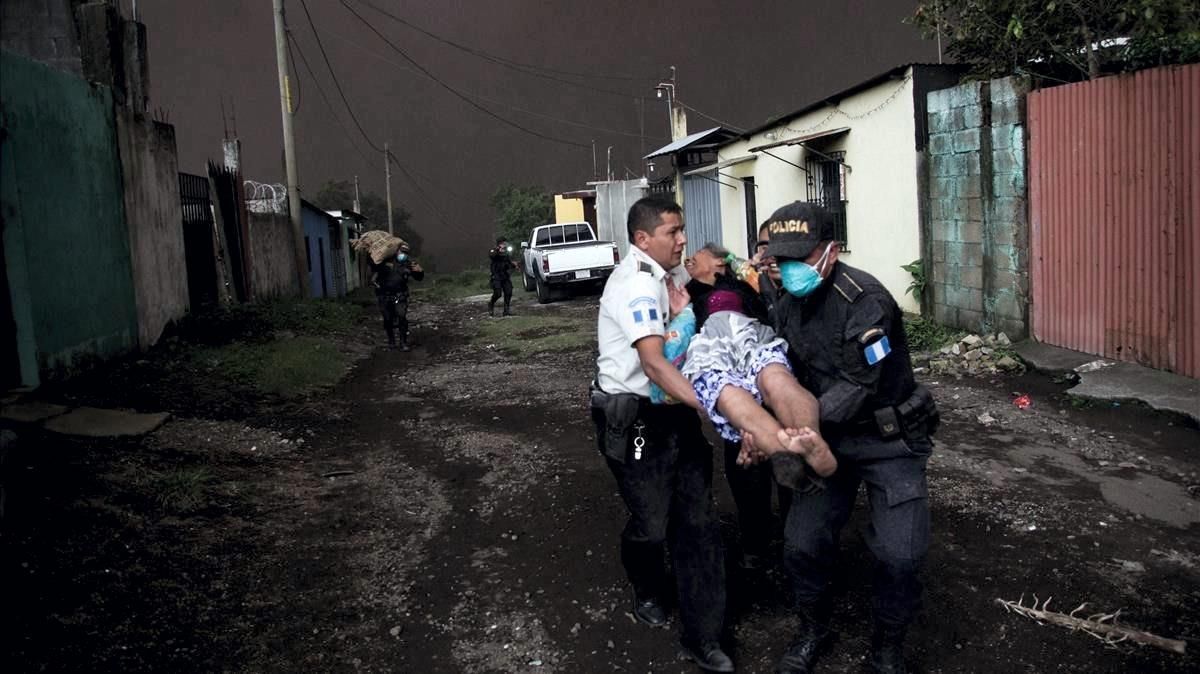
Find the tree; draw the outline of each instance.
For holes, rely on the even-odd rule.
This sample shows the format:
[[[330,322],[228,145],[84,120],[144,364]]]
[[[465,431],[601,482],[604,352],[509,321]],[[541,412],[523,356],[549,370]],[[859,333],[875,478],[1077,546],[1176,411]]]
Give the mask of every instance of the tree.
[[[496,213],[497,236],[503,235],[511,242],[525,241],[534,227],[552,222],[554,214],[554,203],[552,195],[541,188],[533,186],[522,187],[510,184],[501,187],[493,194],[489,202]]]
[[[354,201],[354,186],[352,182],[344,180],[330,180],[323,185],[312,200],[315,205],[325,210],[344,210],[351,209]],[[366,217],[373,229],[387,229],[387,212],[386,199],[373,192],[363,190],[360,194],[361,209],[360,214]],[[393,222],[396,235],[406,240],[412,247],[414,251],[420,250],[424,238],[410,225],[411,215],[403,206],[396,205],[393,209]]]
[[[988,78],[1024,73],[1059,76],[1069,80],[1092,79],[1108,73],[1135,70],[1153,66],[1200,61],[1200,10],[1192,0],[929,0],[920,4],[910,22],[921,28],[927,38],[939,35],[948,41],[946,51],[951,57],[972,67],[972,75]]]

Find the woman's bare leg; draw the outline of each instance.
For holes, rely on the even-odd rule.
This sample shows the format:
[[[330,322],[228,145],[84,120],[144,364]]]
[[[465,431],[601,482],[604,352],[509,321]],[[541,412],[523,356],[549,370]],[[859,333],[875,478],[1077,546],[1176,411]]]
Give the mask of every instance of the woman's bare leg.
[[[801,386],[789,370],[781,364],[773,363],[763,368],[758,375],[758,385],[765,402],[774,412],[782,426],[787,428],[776,433],[776,440],[789,452],[801,454],[817,474],[823,477],[830,475],[836,470],[837,462],[829,447],[817,430],[819,426],[819,404],[813,395]],[[754,437],[756,442],[761,442],[761,436],[756,433]]]
[[[736,428],[743,433],[751,433],[755,439],[757,449],[767,455],[785,450],[785,446],[779,435],[783,427],[749,392],[734,385],[726,385],[720,391],[717,403],[717,410]]]

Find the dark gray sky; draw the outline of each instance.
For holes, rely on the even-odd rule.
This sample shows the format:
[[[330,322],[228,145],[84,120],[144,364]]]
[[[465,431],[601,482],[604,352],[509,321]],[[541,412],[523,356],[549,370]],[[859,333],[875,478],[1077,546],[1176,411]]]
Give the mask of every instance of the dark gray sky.
[[[337,0],[306,0],[338,81],[371,143],[389,142],[394,155],[411,171],[425,197],[406,176],[393,169],[393,198],[414,213],[413,224],[426,238],[425,252],[447,267],[479,264],[494,229],[488,198],[502,183],[536,184],[553,191],[583,188],[592,177],[591,140],[596,140],[601,170],[610,144],[615,175],[641,171],[640,155],[668,142],[666,103],[654,100],[653,84],[677,67],[679,99],[700,111],[746,129],[905,62],[936,62],[936,47],[903,22],[916,0],[689,0],[685,2],[595,0],[588,2],[541,0],[345,0],[379,32],[440,79],[501,116],[540,133],[587,146],[582,148],[530,136],[474,109],[417,70]],[[219,159],[223,130],[220,99],[235,113],[245,177],[263,182],[283,182],[281,127],[271,0],[225,0],[218,3],[138,0],[138,13],[148,28],[153,107],[162,108],[176,127],[182,171],[201,173],[208,158]],[[296,53],[300,100],[295,124],[302,195],[312,196],[326,180],[359,178],[363,188],[383,193],[383,159],[357,131],[342,103],[299,0],[285,0],[294,43],[316,73],[315,81]],[[638,80],[553,75],[582,87],[515,71],[432,39],[377,12],[371,3],[448,40],[515,62],[592,75],[632,76]],[[689,111],[691,132],[718,124]],[[638,138],[641,118],[645,125],[645,141]],[[128,15],[132,0],[121,0]]]

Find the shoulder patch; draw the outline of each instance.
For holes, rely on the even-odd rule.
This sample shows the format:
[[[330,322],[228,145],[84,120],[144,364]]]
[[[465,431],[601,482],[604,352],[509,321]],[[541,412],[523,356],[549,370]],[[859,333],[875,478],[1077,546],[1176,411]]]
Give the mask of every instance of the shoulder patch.
[[[653,275],[653,268],[649,263],[642,261],[638,261],[638,272],[645,273]]]
[[[843,269],[838,277],[833,280],[833,285],[839,294],[850,303],[854,303],[863,292],[863,288]]]
[[[881,361],[891,352],[889,340],[885,335],[864,349],[864,358],[868,364],[873,366],[877,364]]]
[[[883,329],[879,327],[872,327],[864,332],[858,339],[859,342],[864,345],[877,338],[885,334]]]
[[[642,296],[635,299],[628,304],[632,318],[635,323],[642,323],[650,321],[658,321],[660,317],[658,311],[658,302],[655,298],[647,296]]]

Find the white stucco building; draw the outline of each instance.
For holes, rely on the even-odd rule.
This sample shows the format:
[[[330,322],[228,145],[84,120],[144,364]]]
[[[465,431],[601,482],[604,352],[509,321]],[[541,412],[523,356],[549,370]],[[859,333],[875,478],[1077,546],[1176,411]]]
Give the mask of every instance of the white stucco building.
[[[960,72],[955,66],[905,64],[830,96],[816,98],[815,102],[747,132],[717,148],[716,162],[686,170],[685,175],[715,181],[720,203],[720,243],[740,255],[746,255],[756,237],[758,227],[776,208],[796,200],[818,201],[837,212],[844,224],[845,262],[868,271],[885,284],[905,311],[919,311],[917,300],[904,292],[913,278],[900,267],[922,257],[923,210],[928,202],[922,167],[928,138],[926,119],[926,93],[957,84]]]

